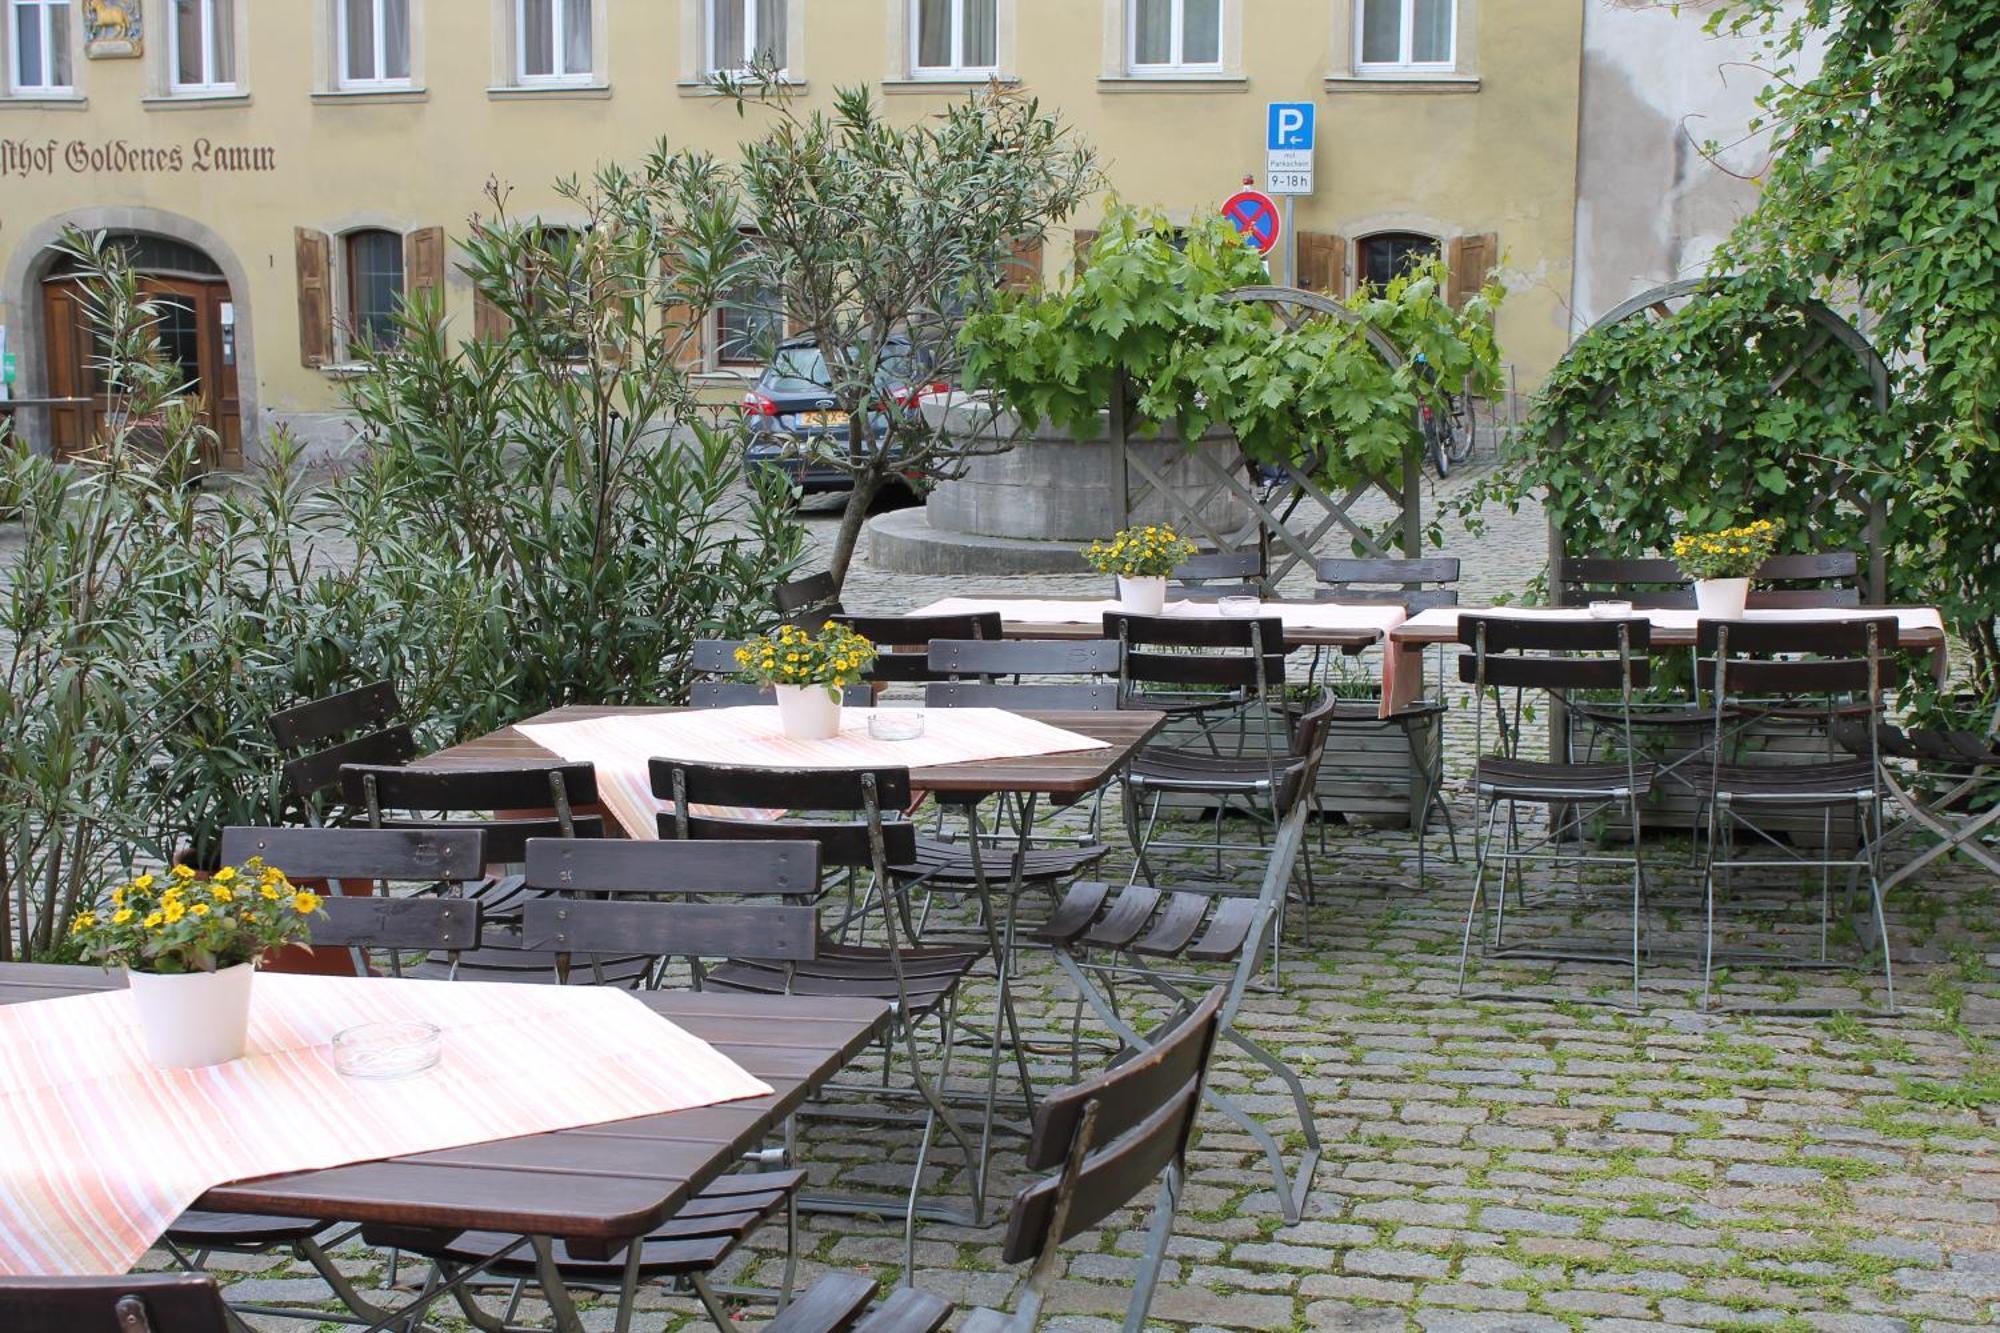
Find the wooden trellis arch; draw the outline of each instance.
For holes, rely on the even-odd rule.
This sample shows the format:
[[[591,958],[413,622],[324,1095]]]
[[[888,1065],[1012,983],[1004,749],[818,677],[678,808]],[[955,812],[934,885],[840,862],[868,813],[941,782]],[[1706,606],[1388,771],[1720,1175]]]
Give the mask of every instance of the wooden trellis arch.
[[[1872,405],[1877,414],[1886,414],[1890,404],[1890,374],[1886,363],[1866,337],[1841,315],[1817,299],[1807,298],[1793,306],[1815,328],[1812,338],[1766,388],[1774,395],[1796,376],[1814,384],[1821,383],[1810,368],[1817,355],[1831,343],[1840,344],[1870,375]],[[1666,283],[1625,301],[1593,323],[1584,336],[1634,318],[1666,319],[1679,309],[1727,286],[1727,279],[1701,278]],[[1858,501],[1866,515],[1864,599],[1875,604],[1884,600],[1886,587],[1885,506],[1881,500],[1870,496]],[[1550,568],[1554,570],[1567,552],[1564,535],[1552,514],[1549,523]],[[1612,390],[1607,384],[1592,402],[1600,405]]]
[[[1398,477],[1374,477],[1336,494],[1299,469],[1275,487],[1259,486],[1252,462],[1240,452],[1227,464],[1199,450],[1189,453],[1203,482],[1197,495],[1175,487],[1132,444],[1123,375],[1110,407],[1110,431],[1121,455],[1121,519],[1128,526],[1144,502],[1154,500],[1177,528],[1219,552],[1261,551],[1266,595],[1274,594],[1280,581],[1301,563],[1312,568],[1320,541],[1333,532],[1342,531],[1370,557],[1389,556],[1391,540],[1407,557],[1420,554],[1422,533],[1420,443],[1413,434]],[[1224,301],[1267,304],[1284,329],[1294,331],[1313,318],[1326,317],[1360,325],[1357,315],[1326,295],[1278,286],[1251,286],[1225,293]],[[1395,520],[1383,531],[1395,537],[1378,536],[1353,517],[1352,508],[1372,491],[1380,491],[1395,508]],[[1220,531],[1204,518],[1207,507],[1226,492],[1247,505],[1251,519],[1235,531]],[[1376,328],[1362,327],[1367,341],[1392,369],[1402,365],[1406,357]]]

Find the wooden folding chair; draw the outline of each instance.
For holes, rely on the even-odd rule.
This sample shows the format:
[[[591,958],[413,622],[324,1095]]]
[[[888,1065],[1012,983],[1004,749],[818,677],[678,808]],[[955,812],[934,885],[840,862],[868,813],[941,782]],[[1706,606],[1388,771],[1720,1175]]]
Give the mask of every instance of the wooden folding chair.
[[[1012,1202],[1001,1258],[1008,1263],[1033,1263],[1011,1316],[987,1308],[968,1311],[959,1333],[1029,1333],[1041,1324],[1048,1295],[1062,1269],[1062,1244],[1089,1231],[1159,1180],[1146,1242],[1123,1322],[1124,1333],[1141,1333],[1160,1277],[1183,1185],[1186,1153],[1205,1087],[1206,1071],[1221,1024],[1222,995],[1212,993],[1130,1058],[1080,1084],[1049,1094],[1036,1113],[1026,1164],[1030,1171],[1054,1172],[1023,1187]],[[877,1310],[867,1312],[879,1284],[853,1274],[835,1274],[817,1284],[766,1329],[772,1333],[934,1333],[954,1312],[949,1302],[907,1286],[899,1287]]]

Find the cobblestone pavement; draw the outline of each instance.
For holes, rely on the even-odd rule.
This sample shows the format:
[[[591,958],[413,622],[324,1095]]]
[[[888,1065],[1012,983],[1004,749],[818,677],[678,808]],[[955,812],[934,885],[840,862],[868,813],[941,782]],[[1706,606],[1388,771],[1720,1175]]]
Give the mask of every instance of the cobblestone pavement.
[[[1699,967],[1665,950],[1692,941],[1699,901],[1684,840],[1648,844],[1652,874],[1645,1007],[1636,1013],[1596,1003],[1627,984],[1616,964],[1488,964],[1481,987],[1567,996],[1554,1004],[1453,994],[1470,867],[1444,859],[1445,837],[1433,830],[1432,883],[1417,884],[1409,833],[1337,825],[1313,851],[1319,901],[1289,920],[1282,988],[1251,999],[1243,1022],[1302,1072],[1327,1149],[1301,1222],[1284,1224],[1252,1141],[1214,1113],[1205,1113],[1154,1322],[1163,1328],[1622,1332],[1645,1327],[1947,1333],[2000,1323],[2000,1076],[1990,1045],[2000,1034],[2000,924],[1990,880],[1960,867],[1919,878],[1890,905],[1900,1011],[1896,1017],[1722,1016],[1698,1010]],[[1051,1300],[1055,1328],[1114,1329],[1142,1242],[1145,1213],[1128,1209],[1073,1246]],[[1832,934],[1833,971],[1728,970],[1718,989],[1724,1003],[1879,1004],[1880,972],[1844,922]],[[918,1284],[957,1300],[1004,1305],[1021,1274],[999,1263],[1000,1228],[926,1225],[918,1232]],[[914,1132],[874,1134],[822,1122],[805,1133],[803,1159],[816,1180],[856,1187],[897,1185],[915,1154]],[[1446,547],[1467,557],[1467,601],[1516,590],[1542,563],[1541,517],[1527,512]],[[808,1217],[802,1281],[832,1268],[900,1275],[900,1225],[871,1219]],[[1618,950],[1629,900],[1613,876],[1535,883],[1536,921]],[[1019,992],[1030,1024],[1052,1043],[1034,1059],[1039,1081],[1061,1082],[1069,1062],[1052,1048],[1070,1021],[1070,989],[1045,956],[1029,954]],[[949,593],[1018,591],[1009,581],[895,577],[862,568],[848,585],[850,605],[897,611]],[[221,1260],[237,1297],[312,1301],[321,1289],[290,1261]],[[1288,1102],[1262,1067],[1225,1048],[1213,1078],[1283,1133]],[[685,1298],[647,1295],[640,1333],[702,1323]],[[735,1266],[747,1280],[775,1281],[782,1231],[771,1228]],[[1001,1137],[993,1194],[1003,1202],[1024,1180],[1017,1138]],[[1765,935],[1812,943],[1817,894],[1796,894],[1799,908]],[[939,1151],[927,1176],[937,1197],[964,1197],[963,1169]],[[379,1283],[382,1257],[350,1249],[348,1266]],[[1034,579],[1036,588],[1092,591],[1098,579]],[[1462,708],[1449,725],[1456,755],[1469,745]],[[1189,853],[1173,873],[1202,876],[1207,857]],[[1254,857],[1230,857],[1232,874],[1253,884]],[[966,1012],[984,1014],[991,992],[975,987]],[[1457,794],[1457,826],[1464,833],[1474,812]]]

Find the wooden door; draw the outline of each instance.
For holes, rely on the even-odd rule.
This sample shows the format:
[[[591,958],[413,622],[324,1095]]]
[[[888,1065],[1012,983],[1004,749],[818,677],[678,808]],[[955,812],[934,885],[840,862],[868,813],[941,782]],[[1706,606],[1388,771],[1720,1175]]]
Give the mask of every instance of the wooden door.
[[[198,396],[201,420],[216,434],[217,446],[210,464],[233,469],[241,466],[240,401],[232,336],[222,317],[230,298],[226,281],[142,274],[141,290],[161,307],[156,335],[167,362],[177,367],[184,393]],[[72,455],[98,439],[109,404],[94,367],[99,357],[78,279],[64,278],[44,284],[44,312],[50,397],[90,397],[90,404],[52,411],[52,447],[57,459]]]

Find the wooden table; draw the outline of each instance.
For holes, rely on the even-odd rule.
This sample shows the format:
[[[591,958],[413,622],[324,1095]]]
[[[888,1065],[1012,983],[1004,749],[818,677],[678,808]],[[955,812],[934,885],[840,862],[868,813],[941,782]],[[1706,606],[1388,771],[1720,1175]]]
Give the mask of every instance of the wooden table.
[[[1151,710],[1120,710],[1101,712],[1026,712],[1021,715],[1107,743],[1105,748],[1046,755],[1006,758],[913,769],[909,775],[913,788],[955,796],[973,796],[1004,792],[1044,795],[1059,804],[1072,804],[1102,787],[1166,721],[1165,714]],[[510,726],[417,760],[413,767],[437,769],[485,768],[560,762],[557,757]],[[566,722],[605,717],[655,714],[684,710],[657,706],[573,705],[556,708],[527,720],[527,725]]]
[[[409,1156],[222,1185],[206,1192],[194,1207],[209,1211],[312,1218],[438,1231],[484,1230],[565,1240],[578,1257],[611,1257],[676,1213],[691,1197],[730,1168],[888,1027],[889,1007],[879,1000],[819,996],[804,998],[719,993],[639,992],[637,998],[684,1029],[708,1041],[775,1090],[767,1097]],[[122,979],[95,967],[0,964],[0,1005],[120,988]]]

